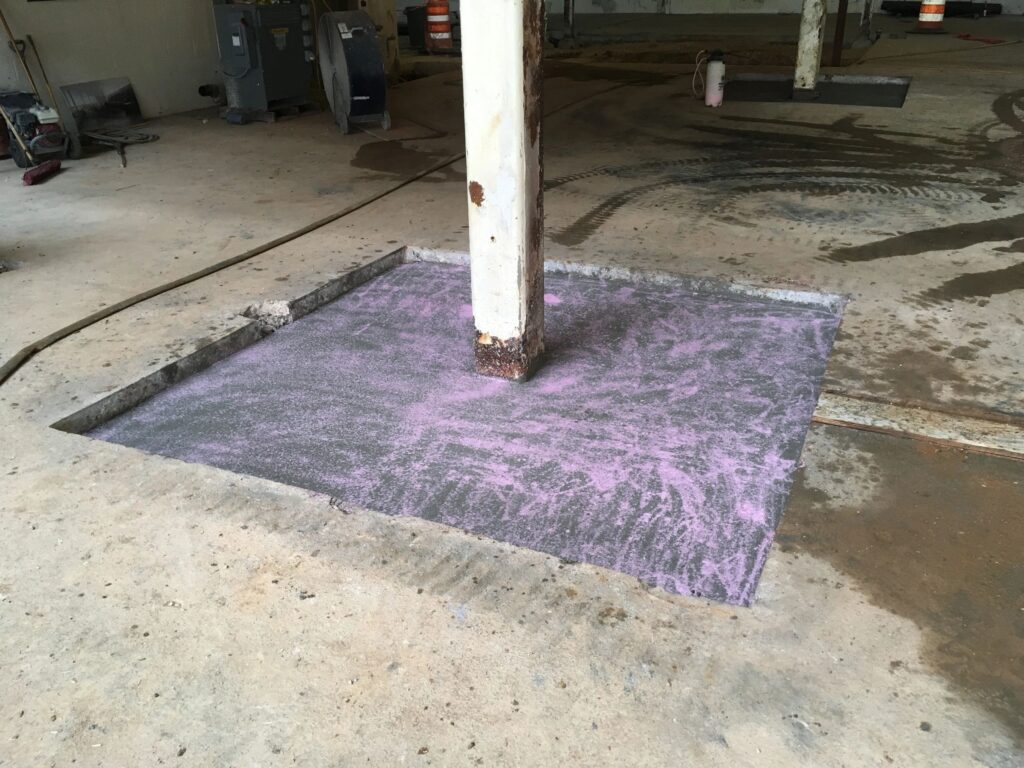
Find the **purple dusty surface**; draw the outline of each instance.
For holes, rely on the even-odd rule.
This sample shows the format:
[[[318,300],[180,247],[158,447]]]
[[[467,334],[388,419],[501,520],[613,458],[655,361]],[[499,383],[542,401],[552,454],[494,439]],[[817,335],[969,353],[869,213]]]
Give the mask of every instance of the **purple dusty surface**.
[[[735,295],[702,295],[678,286],[555,274],[546,276],[547,358],[541,370],[525,384],[481,377],[473,372],[473,333],[467,268],[414,262],[396,268],[276,333],[154,397],[90,433],[97,438],[312,489],[382,513],[418,516],[528,548],[621,571],[665,590],[749,605],[787,497],[839,319],[829,310]]]

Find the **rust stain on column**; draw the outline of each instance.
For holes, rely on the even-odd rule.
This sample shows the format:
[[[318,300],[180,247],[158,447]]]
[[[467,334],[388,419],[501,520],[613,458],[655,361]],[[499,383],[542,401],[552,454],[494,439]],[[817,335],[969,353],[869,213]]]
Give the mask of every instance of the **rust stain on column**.
[[[543,348],[541,340],[537,334],[529,333],[524,336],[501,340],[493,338],[489,334],[477,332],[475,347],[475,368],[477,373],[483,375],[521,381],[529,378],[538,369]]]
[[[543,0],[527,0],[524,4],[524,91],[525,123],[531,146],[536,151],[536,195],[533,201],[535,212],[528,231],[526,246],[526,323],[522,339],[522,348],[529,361],[524,379],[539,365],[544,351],[544,292],[543,243],[544,221],[543,194],[543,132],[542,127],[543,105],[543,59],[545,8]]]
[[[484,200],[484,188],[478,181],[471,181],[469,184],[469,193],[471,202],[478,207],[480,207]]]

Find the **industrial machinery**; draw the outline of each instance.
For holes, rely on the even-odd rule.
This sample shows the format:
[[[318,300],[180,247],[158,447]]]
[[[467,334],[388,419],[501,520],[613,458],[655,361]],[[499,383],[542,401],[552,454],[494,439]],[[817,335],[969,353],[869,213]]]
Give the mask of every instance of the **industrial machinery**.
[[[61,159],[67,154],[68,138],[61,127],[59,116],[55,110],[40,103],[34,94],[16,92],[0,93],[0,121],[5,123],[10,139],[9,151],[17,166],[23,168],[29,168],[50,159]]]
[[[214,12],[227,107],[223,115],[229,122],[241,124],[254,120],[273,121],[281,111],[311,107],[312,63],[314,59],[313,23],[309,4],[305,2],[232,2],[228,0],[214,0]]]
[[[318,58],[326,96],[336,122],[343,132],[349,132],[354,124],[378,124],[385,130],[390,129],[390,118],[387,108],[387,75],[375,24],[365,11],[327,12],[320,17],[318,33]]]

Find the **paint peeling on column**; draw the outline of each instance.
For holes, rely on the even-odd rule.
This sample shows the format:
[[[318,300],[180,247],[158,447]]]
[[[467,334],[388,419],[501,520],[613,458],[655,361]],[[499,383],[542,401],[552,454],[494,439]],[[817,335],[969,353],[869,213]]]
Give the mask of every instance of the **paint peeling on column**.
[[[484,188],[478,181],[471,181],[469,184],[469,193],[471,202],[478,207],[480,207],[484,200]]]
[[[475,346],[475,371],[482,375],[517,381],[527,380],[538,369],[543,348],[541,338],[534,333],[528,333],[521,337],[506,339],[497,339],[487,333],[477,331]]]

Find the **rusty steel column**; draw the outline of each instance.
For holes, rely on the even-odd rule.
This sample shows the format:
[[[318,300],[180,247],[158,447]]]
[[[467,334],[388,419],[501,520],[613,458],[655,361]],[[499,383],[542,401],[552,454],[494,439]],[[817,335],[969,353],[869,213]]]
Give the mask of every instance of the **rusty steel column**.
[[[472,303],[476,331],[475,352],[476,370],[481,374],[517,380],[530,376],[543,354],[543,213],[541,147],[541,107],[544,0],[468,0],[462,4],[462,49]]]
[[[826,0],[803,0],[794,80],[793,99],[811,99],[817,97],[816,89],[821,60],[824,38],[824,31],[826,16]]]

